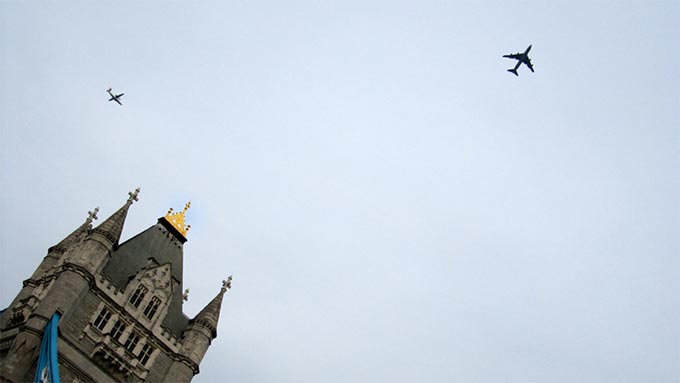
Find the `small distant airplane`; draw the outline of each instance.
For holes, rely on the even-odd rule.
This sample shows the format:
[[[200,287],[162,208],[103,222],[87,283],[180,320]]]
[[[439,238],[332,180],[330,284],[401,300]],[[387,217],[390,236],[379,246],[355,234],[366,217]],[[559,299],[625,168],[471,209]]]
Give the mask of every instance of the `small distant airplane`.
[[[516,66],[512,69],[508,69],[508,71],[518,76],[517,70],[523,62],[533,73],[534,71],[531,61],[531,59],[527,56],[533,45],[530,45],[524,53],[518,53],[505,55],[502,57],[518,60]]]
[[[122,106],[122,104],[120,101],[120,97],[121,97],[125,94],[123,93],[116,95],[115,96],[112,92],[112,88],[108,88],[107,91],[111,97],[108,101],[115,101],[120,105]]]

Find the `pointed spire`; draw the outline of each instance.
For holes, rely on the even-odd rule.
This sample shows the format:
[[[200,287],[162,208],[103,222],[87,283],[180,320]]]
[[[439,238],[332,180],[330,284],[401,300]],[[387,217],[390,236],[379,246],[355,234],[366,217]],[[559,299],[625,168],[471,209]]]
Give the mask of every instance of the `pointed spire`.
[[[117,211],[101,224],[93,230],[93,233],[97,233],[107,239],[114,247],[118,244],[129,207],[131,206],[134,201],[138,201],[138,197],[140,190],[139,186],[134,192],[129,192],[129,197],[125,204]]]
[[[56,253],[63,254],[68,248],[77,243],[85,237],[88,231],[92,229],[92,221],[98,219],[97,214],[99,210],[99,207],[95,207],[94,211],[88,211],[88,217],[84,223],[73,232],[57,244],[53,246],[48,249],[48,253]]]
[[[226,291],[230,289],[231,287],[232,276],[230,275],[227,280],[223,280],[223,285],[220,291],[214,299],[204,308],[200,311],[192,321],[196,323],[201,324],[208,328],[211,332],[213,340],[217,335],[216,330],[219,318],[223,297]]]

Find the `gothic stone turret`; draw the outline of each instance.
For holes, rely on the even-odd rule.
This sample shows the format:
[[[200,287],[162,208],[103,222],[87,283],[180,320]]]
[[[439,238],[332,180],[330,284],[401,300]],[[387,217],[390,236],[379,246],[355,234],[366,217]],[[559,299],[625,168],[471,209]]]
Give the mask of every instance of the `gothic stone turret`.
[[[58,342],[60,373],[62,381],[139,382],[190,381],[199,371],[199,365],[216,333],[217,323],[223,295],[229,287],[226,281],[222,291],[191,321],[182,311],[183,246],[189,227],[183,223],[189,204],[179,213],[170,212],[155,225],[119,245],[128,209],[140,194],[137,188],[122,207],[93,230],[90,222],[96,218],[96,209],[80,227],[49,250],[47,255],[0,318],[0,382],[20,382],[33,380],[44,325],[54,312],[61,313]]]

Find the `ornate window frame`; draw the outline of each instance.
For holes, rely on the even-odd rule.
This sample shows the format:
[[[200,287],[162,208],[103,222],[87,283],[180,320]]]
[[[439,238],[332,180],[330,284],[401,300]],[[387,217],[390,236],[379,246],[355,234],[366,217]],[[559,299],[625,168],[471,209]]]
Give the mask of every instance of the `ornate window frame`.
[[[160,298],[155,295],[149,300],[143,312],[144,316],[149,320],[153,319],[153,318],[162,302]]]
[[[93,322],[93,326],[98,330],[103,333],[112,316],[112,312],[105,304],[99,311]]]
[[[140,284],[135,290],[128,301],[134,308],[138,308],[148,292],[149,292],[149,288],[144,285],[145,284]]]

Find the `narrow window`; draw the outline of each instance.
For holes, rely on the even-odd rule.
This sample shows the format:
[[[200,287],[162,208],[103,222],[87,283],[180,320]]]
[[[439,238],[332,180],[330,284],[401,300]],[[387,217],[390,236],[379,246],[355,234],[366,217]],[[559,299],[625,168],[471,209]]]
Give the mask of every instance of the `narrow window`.
[[[94,326],[101,331],[103,331],[111,316],[112,314],[106,307],[102,308],[102,309],[97,317],[94,322]]]
[[[129,336],[126,341],[125,340],[124,346],[129,352],[133,352],[133,351],[137,344],[140,338],[139,335],[133,332]]]
[[[152,319],[156,312],[161,302],[159,298],[155,296],[149,301],[149,302],[144,310],[144,314],[147,318]]]
[[[144,298],[148,290],[145,286],[141,285],[135,290],[135,291],[131,297],[129,302],[136,308],[139,307],[140,304]]]
[[[145,366],[154,350],[154,348],[147,343],[148,344],[145,344],[140,352],[139,356],[140,362]]]
[[[119,340],[124,331],[126,326],[125,325],[121,320],[118,320],[114,325],[111,331],[111,337],[116,340]]]

